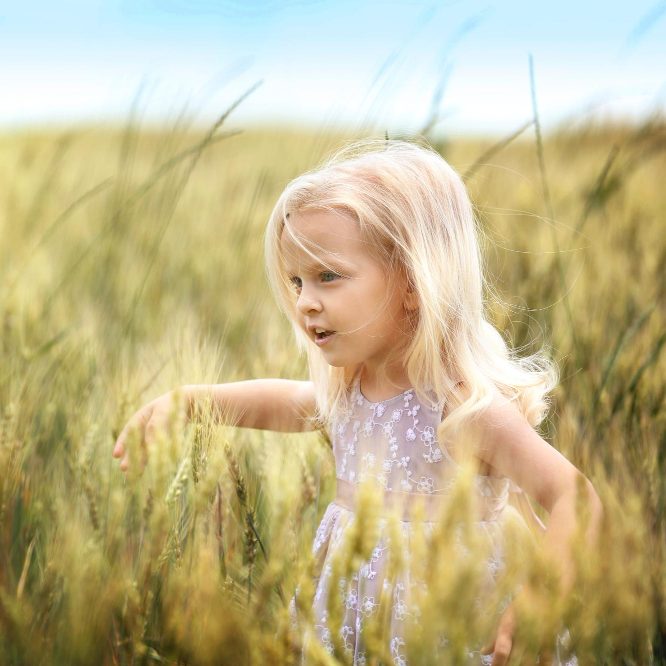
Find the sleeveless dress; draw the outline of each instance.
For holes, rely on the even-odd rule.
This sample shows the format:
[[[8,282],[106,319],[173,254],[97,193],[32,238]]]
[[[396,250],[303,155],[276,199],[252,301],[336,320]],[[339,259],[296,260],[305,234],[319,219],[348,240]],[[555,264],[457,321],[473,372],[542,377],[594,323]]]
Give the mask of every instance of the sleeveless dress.
[[[400,527],[404,543],[409,549],[413,500],[421,506],[424,532],[429,534],[438,515],[438,509],[452,486],[459,466],[438,442],[436,434],[444,404],[432,402],[421,402],[413,388],[382,402],[372,402],[363,397],[358,376],[350,387],[349,408],[332,423],[330,434],[335,461],[337,490],[335,499],[328,505],[316,532],[312,548],[315,566],[315,588],[313,610],[315,635],[305,637],[302,659],[306,664],[307,640],[318,640],[327,652],[333,655],[334,643],[327,611],[329,594],[341,594],[342,618],[337,643],[343,647],[346,659],[354,665],[366,665],[366,650],[362,635],[363,625],[377,616],[384,587],[391,586],[391,600],[389,640],[385,652],[396,666],[407,666],[406,641],[408,624],[419,621],[420,609],[410,602],[412,589],[420,583],[407,573],[390,579],[388,569],[390,540],[381,517],[379,535],[370,557],[347,579],[336,579],[333,575],[335,555],[354,521],[356,493],[363,482],[370,480],[375,481],[386,503],[400,507]],[[473,486],[480,520],[474,523],[492,543],[486,563],[487,583],[492,584],[503,566],[502,518],[507,508],[510,490],[516,488],[509,479],[476,475]],[[467,648],[468,664],[491,664],[493,655],[481,655],[479,645]],[[298,590],[291,604],[292,617],[296,627],[297,617],[295,600]],[[442,633],[438,643],[440,648],[446,647],[447,637]]]

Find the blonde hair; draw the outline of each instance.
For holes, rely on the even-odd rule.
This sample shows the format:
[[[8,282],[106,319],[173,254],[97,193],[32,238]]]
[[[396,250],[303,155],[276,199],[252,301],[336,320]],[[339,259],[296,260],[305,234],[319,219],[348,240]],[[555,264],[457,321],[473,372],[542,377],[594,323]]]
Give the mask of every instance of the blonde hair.
[[[345,406],[353,369],[331,367],[297,323],[294,294],[282,267],[280,237],[290,214],[307,210],[328,210],[347,214],[358,222],[362,236],[380,251],[380,257],[389,267],[401,267],[419,302],[411,342],[405,353],[405,365],[411,384],[421,396],[433,391],[439,403],[447,405],[439,436],[454,435],[457,429],[490,404],[497,392],[515,402],[529,423],[536,428],[548,409],[547,393],[558,383],[557,369],[543,351],[523,358],[508,348],[501,335],[485,316],[483,294],[485,286],[475,218],[467,192],[459,176],[439,154],[427,147],[404,141],[369,140],[353,144],[336,154],[322,166],[291,181],[278,200],[268,222],[265,240],[267,272],[278,303],[293,323],[299,346],[307,351],[310,375],[315,387],[319,421],[329,424],[340,408]]]

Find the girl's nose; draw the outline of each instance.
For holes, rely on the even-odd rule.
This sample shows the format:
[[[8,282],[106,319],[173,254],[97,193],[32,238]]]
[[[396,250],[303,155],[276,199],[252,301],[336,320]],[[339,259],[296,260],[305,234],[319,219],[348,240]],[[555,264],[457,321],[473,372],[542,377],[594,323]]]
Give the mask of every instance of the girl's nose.
[[[320,301],[315,295],[308,292],[303,288],[297,299],[297,308],[301,313],[305,314],[313,312],[322,312],[322,306]]]

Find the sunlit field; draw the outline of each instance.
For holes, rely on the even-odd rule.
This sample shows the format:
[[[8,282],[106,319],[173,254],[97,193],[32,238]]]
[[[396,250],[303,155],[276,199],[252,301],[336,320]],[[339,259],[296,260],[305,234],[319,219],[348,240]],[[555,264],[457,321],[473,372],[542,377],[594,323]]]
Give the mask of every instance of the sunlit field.
[[[225,125],[194,133],[183,122],[159,131],[130,120],[125,128],[17,133],[0,137],[0,664],[294,664],[313,623],[307,602],[312,596],[310,549],[316,526],[334,492],[334,466],[329,444],[323,434],[285,435],[217,427],[206,418],[185,428],[176,421],[150,453],[144,473],[137,463],[125,478],[111,456],[113,441],[137,407],[178,385],[270,376],[305,379],[305,359],[298,355],[290,327],[272,301],[263,268],[263,226],[280,191],[289,180],[314,165],[349,137],[280,130],[230,132]],[[666,664],[666,351],[665,226],[666,124],[657,118],[638,126],[574,125],[536,140],[533,126],[512,141],[443,137],[433,143],[465,178],[478,212],[488,273],[487,307],[492,320],[509,342],[527,354],[546,344],[560,367],[561,379],[542,435],[592,479],[606,507],[600,542],[593,554],[574,546],[578,575],[573,594],[560,600],[538,550],[517,532],[503,593],[522,575],[541,583],[542,594],[520,612],[514,663],[529,663],[564,621],[580,664]],[[407,650],[410,663],[429,664],[437,631],[444,626],[452,637],[448,664],[464,664],[464,641],[483,640],[492,628],[474,607],[477,544],[470,534],[465,558],[452,546],[448,527],[468,517],[464,474],[422,561],[430,590],[419,629]],[[367,535],[349,542],[337,567],[341,576],[370,555],[377,516],[370,496],[363,507]],[[368,663],[389,663],[379,625],[368,627]],[[308,664],[348,664],[340,645],[332,657],[310,640]],[[291,623],[288,604],[298,584],[304,600],[298,626]],[[331,627],[341,611],[332,601]],[[132,455],[140,457],[140,442],[132,442]]]

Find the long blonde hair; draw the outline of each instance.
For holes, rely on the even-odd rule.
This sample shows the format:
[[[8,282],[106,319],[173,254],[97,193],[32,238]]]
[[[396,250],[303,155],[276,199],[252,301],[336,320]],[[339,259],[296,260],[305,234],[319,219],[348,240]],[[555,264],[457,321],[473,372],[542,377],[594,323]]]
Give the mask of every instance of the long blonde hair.
[[[411,384],[422,395],[434,392],[437,401],[448,406],[440,428],[440,436],[452,435],[478,412],[488,406],[497,392],[515,402],[529,423],[536,428],[548,409],[547,395],[559,380],[556,367],[543,351],[519,358],[485,316],[483,264],[477,236],[477,224],[467,192],[459,176],[439,154],[427,147],[404,141],[369,140],[352,144],[336,154],[316,170],[308,172],[289,183],[278,200],[268,222],[265,240],[267,273],[279,305],[292,321],[299,346],[307,352],[310,375],[315,387],[319,421],[329,424],[341,407],[345,406],[352,369],[331,367],[297,323],[294,293],[283,270],[280,249],[281,235],[290,214],[307,210],[330,210],[345,213],[359,222],[362,237],[370,241],[388,267],[401,267],[419,302],[411,343],[405,353],[405,365]]]

